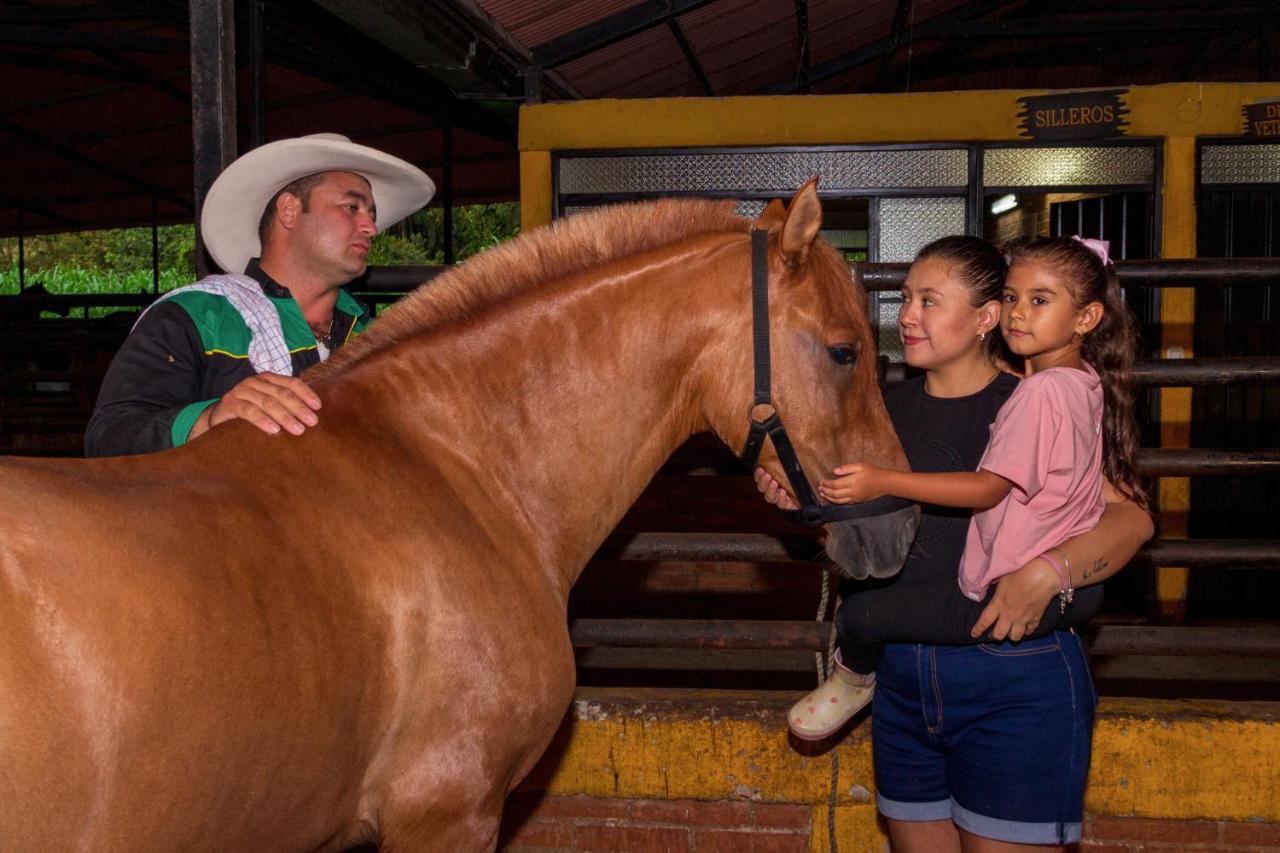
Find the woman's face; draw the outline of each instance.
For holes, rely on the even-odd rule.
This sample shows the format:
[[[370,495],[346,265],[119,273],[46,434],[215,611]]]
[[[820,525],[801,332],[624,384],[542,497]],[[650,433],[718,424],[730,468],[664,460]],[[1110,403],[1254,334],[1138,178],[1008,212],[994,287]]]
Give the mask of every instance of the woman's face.
[[[899,329],[907,365],[926,370],[935,370],[977,355],[984,347],[978,336],[980,332],[991,329],[998,315],[998,302],[976,308],[971,305],[969,292],[961,282],[950,274],[954,264],[944,259],[928,258],[913,263],[902,290],[903,303],[899,315]]]

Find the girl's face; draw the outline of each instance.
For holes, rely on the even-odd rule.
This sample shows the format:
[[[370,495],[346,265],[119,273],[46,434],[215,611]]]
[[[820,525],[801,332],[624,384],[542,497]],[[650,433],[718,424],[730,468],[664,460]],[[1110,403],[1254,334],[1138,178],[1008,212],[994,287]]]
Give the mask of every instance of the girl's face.
[[[971,305],[969,292],[959,279],[951,275],[953,263],[939,258],[927,258],[913,263],[902,290],[903,303],[899,315],[899,329],[907,365],[926,370],[936,370],[979,355],[984,347],[978,336],[982,332],[991,331],[997,322],[995,301],[976,308]]]
[[[1079,309],[1075,307],[1072,290],[1049,265],[1033,260],[1022,260],[1010,267],[1003,293],[1000,320],[1001,331],[1011,351],[1029,360],[1034,366],[1054,364],[1078,346],[1079,339],[1094,327],[1101,316],[1101,306],[1096,302]]]

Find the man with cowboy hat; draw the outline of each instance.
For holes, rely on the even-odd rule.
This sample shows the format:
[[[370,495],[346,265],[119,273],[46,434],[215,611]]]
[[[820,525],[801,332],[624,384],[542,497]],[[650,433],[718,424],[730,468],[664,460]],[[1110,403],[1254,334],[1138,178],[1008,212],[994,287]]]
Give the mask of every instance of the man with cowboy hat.
[[[213,182],[201,215],[201,233],[211,257],[226,272],[169,292],[144,312],[108,370],[85,436],[86,455],[103,456],[150,452],[178,446],[225,421],[243,418],[269,433],[300,433],[317,422],[318,397],[297,376],[364,328],[369,318],[367,309],[341,288],[364,272],[372,236],[427,204],[435,188],[427,174],[405,161],[334,134],[317,134],[268,143],[238,158]]]

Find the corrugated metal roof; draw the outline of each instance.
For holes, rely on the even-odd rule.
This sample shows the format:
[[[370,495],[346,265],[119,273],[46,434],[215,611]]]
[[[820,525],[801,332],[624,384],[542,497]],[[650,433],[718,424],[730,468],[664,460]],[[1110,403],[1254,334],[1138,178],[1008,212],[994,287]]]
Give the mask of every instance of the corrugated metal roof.
[[[635,5],[636,0],[531,0],[481,0],[481,4],[490,15],[507,29],[525,46],[532,48],[550,41],[556,37],[604,19]]]
[[[1269,5],[1253,0],[1223,7],[1163,0],[1061,0],[721,0],[378,0],[264,0],[266,136],[271,139],[327,130],[342,132],[420,164],[439,181],[443,176],[444,103],[448,101],[454,128],[454,188],[459,202],[515,197],[518,190],[514,103],[523,96],[521,74],[532,53],[586,27],[598,39],[581,54],[550,69],[542,91],[550,98],[565,93],[557,78],[584,98],[698,96],[706,92],[661,8],[687,9],[674,18],[714,96],[804,89],[803,48],[807,48],[810,91],[825,93],[1000,88],[1075,88],[1153,83],[1194,78],[1209,81],[1274,79],[1280,67],[1280,39],[1270,39]],[[10,40],[0,55],[0,234],[13,234],[21,207],[29,231],[147,222],[154,202],[160,221],[190,221],[192,194],[187,3],[92,4],[79,0],[3,0],[3,21],[29,41]],[[389,36],[421,31],[426,48],[410,58]],[[241,149],[249,139],[248,79],[241,65]],[[648,16],[652,26],[624,32],[622,14]],[[488,93],[482,102],[457,89],[451,98],[440,80]],[[802,40],[796,21],[801,7],[809,24]],[[238,4],[242,39],[246,4]]]

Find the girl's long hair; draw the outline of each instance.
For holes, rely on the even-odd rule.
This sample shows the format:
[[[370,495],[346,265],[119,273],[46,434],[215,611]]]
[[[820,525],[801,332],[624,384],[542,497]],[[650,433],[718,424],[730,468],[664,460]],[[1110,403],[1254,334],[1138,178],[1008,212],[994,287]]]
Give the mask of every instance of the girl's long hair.
[[[1071,290],[1074,307],[1078,309],[1095,300],[1103,305],[1104,313],[1098,325],[1082,339],[1081,356],[1099,373],[1104,393],[1103,434],[1103,467],[1105,475],[1121,494],[1150,511],[1150,496],[1135,466],[1139,432],[1136,421],[1132,376],[1133,365],[1141,343],[1137,323],[1122,295],[1112,265],[1103,263],[1099,256],[1076,239],[1061,238],[1040,238],[1008,248],[1009,264],[1032,261],[1049,266]]]

